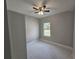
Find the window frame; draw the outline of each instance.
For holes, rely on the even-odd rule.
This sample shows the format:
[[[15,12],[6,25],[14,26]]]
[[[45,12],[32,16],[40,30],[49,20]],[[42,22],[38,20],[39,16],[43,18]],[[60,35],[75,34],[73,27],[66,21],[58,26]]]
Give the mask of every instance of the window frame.
[[[47,22],[43,23],[43,36],[46,37],[50,37],[51,35],[51,23],[50,22]],[[49,34],[45,34],[45,24],[50,24],[47,26],[49,26],[48,30]]]

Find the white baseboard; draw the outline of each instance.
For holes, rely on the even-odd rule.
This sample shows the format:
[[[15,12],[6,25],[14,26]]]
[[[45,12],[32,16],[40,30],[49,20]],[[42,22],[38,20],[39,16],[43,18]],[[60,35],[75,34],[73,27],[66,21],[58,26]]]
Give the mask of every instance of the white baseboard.
[[[69,46],[58,43],[49,41],[47,40],[40,40],[47,43],[56,45],[67,49],[72,50],[73,50],[73,48]]]

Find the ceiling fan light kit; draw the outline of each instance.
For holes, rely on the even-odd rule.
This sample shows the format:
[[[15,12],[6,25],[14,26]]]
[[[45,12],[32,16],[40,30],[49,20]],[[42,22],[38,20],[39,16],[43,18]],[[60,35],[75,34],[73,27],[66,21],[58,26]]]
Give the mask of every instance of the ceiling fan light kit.
[[[38,12],[39,15],[43,15],[44,14],[43,11]]]

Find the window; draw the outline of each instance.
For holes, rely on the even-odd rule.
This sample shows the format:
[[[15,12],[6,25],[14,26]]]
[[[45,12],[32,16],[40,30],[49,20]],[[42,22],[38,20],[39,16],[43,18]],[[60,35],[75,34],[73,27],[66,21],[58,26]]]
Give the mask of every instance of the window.
[[[50,37],[51,33],[50,35],[50,23],[49,22],[47,23],[43,23],[43,35],[46,36]]]

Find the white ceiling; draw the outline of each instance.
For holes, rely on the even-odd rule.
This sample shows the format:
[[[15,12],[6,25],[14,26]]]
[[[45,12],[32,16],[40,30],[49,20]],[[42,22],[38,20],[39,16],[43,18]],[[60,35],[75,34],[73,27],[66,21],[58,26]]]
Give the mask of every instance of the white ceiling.
[[[33,10],[34,11],[32,8],[34,3],[35,5],[35,2],[42,1],[44,1],[42,0],[7,0],[7,9],[13,11],[27,15],[32,16],[38,18],[46,17],[51,15],[55,14],[66,11],[72,11],[74,9],[75,1],[74,0],[43,0],[46,1],[46,3],[47,7],[51,9],[51,12],[47,13],[46,13],[43,15],[42,16],[37,14],[34,14]],[[52,10],[55,9],[55,11]]]

